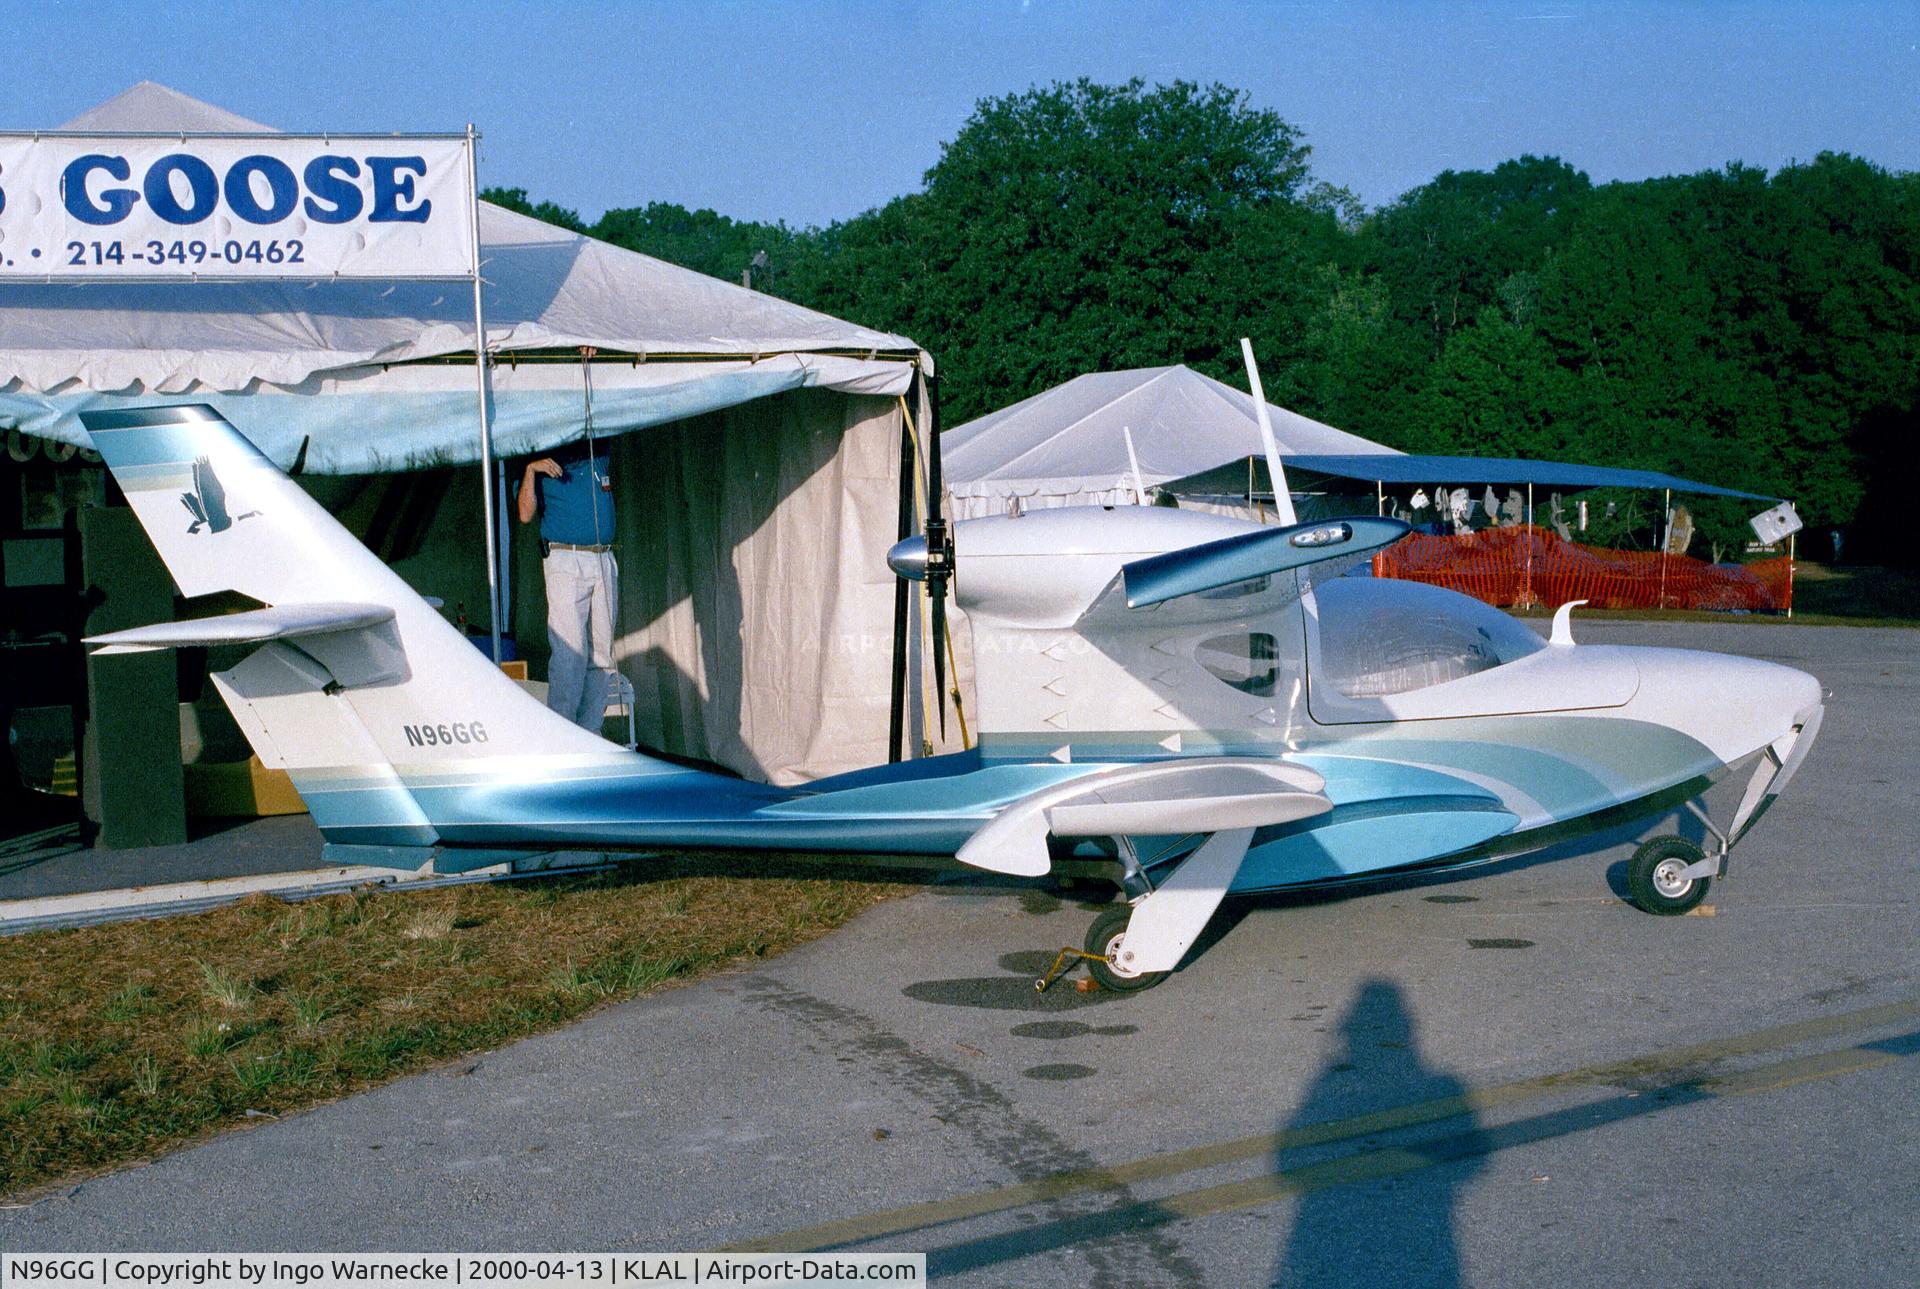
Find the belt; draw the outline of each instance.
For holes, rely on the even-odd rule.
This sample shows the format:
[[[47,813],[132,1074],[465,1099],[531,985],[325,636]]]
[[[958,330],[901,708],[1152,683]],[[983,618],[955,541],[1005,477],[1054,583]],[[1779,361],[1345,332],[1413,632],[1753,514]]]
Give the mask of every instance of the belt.
[[[577,544],[555,541],[550,541],[546,544],[550,550],[563,550],[594,553],[611,552],[614,548],[613,544],[592,545],[588,544]]]

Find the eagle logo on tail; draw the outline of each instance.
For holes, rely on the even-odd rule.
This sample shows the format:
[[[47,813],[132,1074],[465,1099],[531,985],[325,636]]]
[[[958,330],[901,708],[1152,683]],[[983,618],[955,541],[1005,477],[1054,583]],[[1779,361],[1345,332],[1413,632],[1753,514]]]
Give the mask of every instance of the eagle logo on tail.
[[[219,533],[231,527],[239,520],[258,516],[260,512],[255,510],[236,515],[230,513],[225,489],[218,479],[207,456],[201,456],[194,463],[192,469],[193,491],[181,494],[182,503],[194,518],[187,532],[195,533],[205,527],[209,533]]]

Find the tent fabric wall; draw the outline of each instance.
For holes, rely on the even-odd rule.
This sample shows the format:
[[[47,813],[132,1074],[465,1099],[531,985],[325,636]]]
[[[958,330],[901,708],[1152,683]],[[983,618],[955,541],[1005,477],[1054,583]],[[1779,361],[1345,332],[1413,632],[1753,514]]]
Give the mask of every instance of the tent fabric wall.
[[[611,456],[619,496],[617,538],[624,605],[615,649],[619,666],[636,687],[636,731],[645,746],[722,765],[752,779],[794,783],[886,760],[893,576],[882,558],[895,536],[900,425],[898,399],[801,390],[601,442]],[[463,466],[395,474],[303,478],[302,483],[416,589],[441,599],[450,621],[464,610],[472,627],[484,627],[485,575],[473,534],[480,512],[478,472]],[[545,602],[536,527],[514,524],[509,552],[517,648],[540,676],[546,663]],[[508,463],[515,478],[525,458]]]
[[[751,778],[789,784],[886,761],[893,577],[883,558],[895,538],[901,422],[898,400],[803,390],[699,416],[619,441],[615,453],[623,608],[615,658],[636,691],[636,716],[641,742],[677,754],[717,762]],[[540,605],[537,581],[522,598],[523,637],[541,629],[524,617],[528,599]]]

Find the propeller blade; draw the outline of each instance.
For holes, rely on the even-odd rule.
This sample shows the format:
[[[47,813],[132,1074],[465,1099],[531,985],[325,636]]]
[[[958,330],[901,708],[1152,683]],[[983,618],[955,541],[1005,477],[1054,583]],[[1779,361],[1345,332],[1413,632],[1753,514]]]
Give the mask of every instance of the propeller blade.
[[[929,578],[928,593],[932,596],[931,609],[931,642],[940,734],[943,742],[946,738],[948,693],[946,679],[946,640],[947,626],[945,602],[947,587],[947,576],[943,571]]]
[[[906,634],[910,600],[906,579],[896,578],[893,620],[893,651],[890,682],[889,763],[900,761],[904,729],[905,695],[907,676]]]

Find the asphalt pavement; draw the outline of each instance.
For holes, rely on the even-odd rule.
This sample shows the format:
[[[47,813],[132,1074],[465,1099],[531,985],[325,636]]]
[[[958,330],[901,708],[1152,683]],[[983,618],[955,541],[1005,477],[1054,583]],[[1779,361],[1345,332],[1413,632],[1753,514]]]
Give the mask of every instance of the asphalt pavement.
[[[1587,622],[1579,639],[1726,649],[1812,670],[1834,691],[1821,741],[1788,794],[1738,850],[1702,915],[1656,919],[1625,904],[1623,870],[1633,837],[1673,830],[1667,821],[1448,879],[1232,905],[1200,952],[1163,986],[1132,996],[1031,988],[1055,948],[1078,943],[1094,910],[1072,893],[959,878],[874,910],[834,936],[769,962],[603,1011],[569,1028],[0,1212],[0,1245],[11,1250],[692,1250],[732,1246],[925,1251],[939,1284],[978,1285],[1901,1285],[1920,1283],[1920,832],[1913,767],[1920,761],[1920,631]]]

